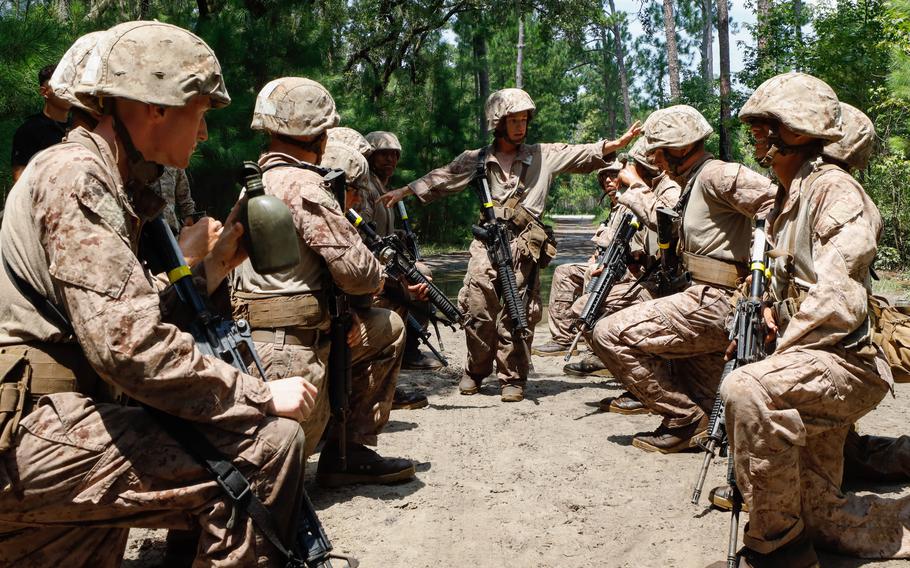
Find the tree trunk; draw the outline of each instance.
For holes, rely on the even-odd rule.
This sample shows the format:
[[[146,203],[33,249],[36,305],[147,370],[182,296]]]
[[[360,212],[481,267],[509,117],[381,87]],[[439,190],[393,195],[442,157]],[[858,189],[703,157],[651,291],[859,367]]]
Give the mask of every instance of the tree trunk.
[[[757,46],[759,57],[763,55],[768,45],[768,36],[767,31],[765,28],[768,24],[768,20],[770,9],[770,0],[756,0],[756,11],[758,31]]]
[[[630,99],[628,83],[628,77],[625,62],[624,49],[622,39],[620,23],[615,9],[614,0],[609,0],[612,22],[612,29],[614,37],[614,43],[616,60],[616,64],[619,71],[620,85],[623,101],[623,116],[626,129],[632,124]],[[606,49],[606,40],[604,37],[604,49]]]
[[[663,0],[663,15],[667,46],[667,52],[669,79],[670,95],[671,100],[678,100],[680,96],[680,87],[679,64],[675,27],[675,19],[673,9],[672,0]]]
[[[66,22],[69,21],[71,4],[70,0],[54,0],[54,10],[58,20],[62,22]]]
[[[207,0],[196,0],[197,7],[199,18],[199,20],[207,20],[211,13],[209,5]]]
[[[520,89],[523,88],[523,72],[524,50],[525,45],[524,40],[524,22],[523,15],[519,1],[516,1],[516,9],[518,16],[518,30],[517,53],[515,80],[515,86]]]
[[[613,103],[611,77],[612,60],[613,56],[609,52],[607,32],[605,26],[598,26],[598,31],[601,43],[602,62],[603,102],[603,110],[608,119],[608,137],[615,140],[616,134],[616,112]]]
[[[730,138],[729,126],[731,110],[730,105],[730,57],[729,34],[729,21],[727,0],[717,0],[717,22],[720,64],[720,120],[719,127],[720,149],[720,158],[727,161],[731,160],[732,152],[732,142]]]
[[[803,52],[803,37],[802,33],[803,15],[803,4],[801,0],[793,0],[793,10],[796,23],[794,32],[797,45],[800,46],[799,52]],[[799,62],[797,59],[797,66]]]
[[[490,93],[486,37],[479,24],[475,27],[472,42],[476,76],[480,132],[482,141],[487,142],[489,137],[485,116],[483,108]]]
[[[701,72],[703,80],[710,88],[713,83],[714,78],[713,73],[713,30],[714,26],[713,13],[713,5],[712,0],[702,0],[702,7],[704,20],[702,34],[701,59]]]

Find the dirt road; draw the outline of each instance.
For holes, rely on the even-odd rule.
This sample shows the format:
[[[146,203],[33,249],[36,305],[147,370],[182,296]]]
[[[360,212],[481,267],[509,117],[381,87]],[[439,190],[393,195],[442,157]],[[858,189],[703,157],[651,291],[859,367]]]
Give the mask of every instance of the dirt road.
[[[630,445],[634,433],[655,428],[659,420],[648,416],[627,417],[599,412],[591,405],[601,398],[621,392],[612,380],[566,377],[562,372],[562,358],[536,358],[525,402],[500,403],[497,386],[490,381],[477,396],[461,396],[456,387],[465,350],[462,336],[445,329],[443,338],[452,366],[440,373],[402,372],[401,382],[428,393],[430,407],[414,411],[395,411],[378,448],[382,454],[406,456],[419,463],[417,480],[393,487],[358,487],[327,491],[310,484],[310,495],[336,548],[355,553],[364,568],[535,567],[702,567],[725,556],[729,514],[688,503],[701,454],[664,455],[645,453]],[[905,400],[888,396],[880,407],[860,423],[861,431],[894,436],[906,433]],[[125,567],[157,566],[161,557],[161,531],[134,531]],[[587,253],[584,237],[591,229],[575,223],[561,226],[565,257],[579,259]],[[878,563],[824,556],[822,567],[908,566],[898,561]],[[706,488],[722,483],[726,462],[718,458],[712,466]],[[910,493],[908,486],[875,487],[875,491],[892,496]],[[546,325],[538,325],[535,342],[547,341]],[[433,260],[436,270],[460,257]],[[907,397],[908,387],[898,386],[897,397]],[[310,482],[316,466],[313,457],[308,474]]]

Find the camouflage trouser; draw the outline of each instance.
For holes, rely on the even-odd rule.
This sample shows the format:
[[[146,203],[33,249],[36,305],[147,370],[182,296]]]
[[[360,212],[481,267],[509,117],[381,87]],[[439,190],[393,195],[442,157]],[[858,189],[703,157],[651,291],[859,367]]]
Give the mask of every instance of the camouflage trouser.
[[[599,309],[599,319],[645,301],[653,300],[653,295],[647,287],[641,286],[633,287],[634,280],[627,278],[614,285]],[[579,319],[591,295],[586,293],[576,299],[570,310],[573,319]],[[592,334],[590,330],[585,336],[589,344],[592,340]]]
[[[862,357],[842,350],[792,349],[735,370],[723,383],[727,429],[734,452],[736,479],[750,510],[744,538],[746,546],[762,553],[771,552],[798,536],[804,529],[819,546],[853,556],[872,558],[910,557],[910,498],[891,500],[872,495],[861,497],[840,492],[845,438],[853,422],[874,408],[888,391],[888,385],[879,376],[878,365],[884,365],[883,357]]]
[[[350,416],[348,420],[348,440],[353,443],[376,446],[378,435],[388,421],[403,350],[404,332],[401,318],[392,311],[377,308],[356,311],[362,323],[362,344],[352,348],[352,393],[350,399]],[[315,385],[319,390],[314,411],[302,425],[307,436],[306,455],[310,455],[321,438],[330,417],[330,411],[327,380],[330,341],[324,337],[313,347],[285,345],[280,350],[272,343],[255,343],[263,362],[268,380],[300,375]]]
[[[522,385],[526,382],[530,365],[531,333],[525,338],[513,337],[511,320],[499,297],[496,271],[490,263],[485,246],[475,238],[470,247],[470,257],[463,285],[458,297],[460,309],[466,314],[465,331],[467,350],[465,372],[476,379],[481,379],[492,373],[495,359],[497,375],[502,385],[510,383]],[[539,272],[533,259],[528,255],[519,253],[513,239],[512,250],[517,286],[527,308],[529,329],[532,330],[541,319],[540,284]],[[532,277],[531,289],[528,295],[528,279]]]
[[[553,343],[564,345],[569,345],[575,337],[572,328],[575,321],[575,317],[572,312],[572,306],[575,301],[584,291],[585,274],[588,263],[570,263],[557,266],[554,270],[549,299],[548,312],[548,324]]]
[[[732,310],[730,299],[731,293],[711,286],[694,285],[677,294],[644,302],[617,312],[602,319],[596,326],[589,344],[611,372],[634,395],[652,411],[663,416],[665,426],[672,428],[689,425],[701,419],[711,408],[723,365],[723,353],[729,343],[725,320]]]
[[[844,451],[844,482],[855,480],[868,480],[882,482],[904,482],[910,480],[910,436],[904,435],[897,438],[884,437],[869,435],[859,435],[852,427],[847,436]]]
[[[27,567],[72,566],[119,567],[130,527],[202,529],[195,566],[284,566],[284,562],[246,516],[239,516],[231,526],[232,508],[225,503],[222,491],[208,473],[141,408],[97,403],[74,392],[43,397],[38,407],[20,423],[18,446],[0,456],[0,565]],[[270,508],[283,541],[291,543],[303,494],[304,433],[296,421],[266,416],[254,431],[243,433],[205,428],[206,437],[226,456],[230,456],[252,483],[253,492]]]

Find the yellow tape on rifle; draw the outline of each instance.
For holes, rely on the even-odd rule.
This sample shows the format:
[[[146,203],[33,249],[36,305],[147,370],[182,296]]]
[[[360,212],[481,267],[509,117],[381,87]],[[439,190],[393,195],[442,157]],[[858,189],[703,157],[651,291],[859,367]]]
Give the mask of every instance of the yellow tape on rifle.
[[[186,265],[181,265],[167,272],[167,276],[170,282],[173,283],[185,277],[192,275],[191,269]]]

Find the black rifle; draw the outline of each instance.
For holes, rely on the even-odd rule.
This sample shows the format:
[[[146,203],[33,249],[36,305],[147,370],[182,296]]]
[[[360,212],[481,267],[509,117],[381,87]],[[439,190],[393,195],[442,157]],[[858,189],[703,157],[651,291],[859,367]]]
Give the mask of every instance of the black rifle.
[[[330,298],[329,314],[331,319],[330,328],[330,351],[328,365],[328,382],[331,413],[336,422],[338,436],[339,454],[342,470],[346,470],[347,424],[351,414],[349,402],[353,387],[352,378],[352,353],[348,341],[348,336],[353,320],[349,304],[349,297],[335,282],[330,282],[329,292]],[[325,170],[324,179],[342,209],[345,207],[345,194],[347,187],[346,175],[342,169]]]
[[[660,262],[657,274],[657,297],[663,297],[674,293],[684,287],[690,281],[690,275],[686,272],[681,270],[679,259],[676,251],[678,242],[678,230],[681,217],[676,210],[665,207],[658,207],[656,211],[657,215],[657,234],[658,248],[660,252]]]
[[[763,221],[758,221],[754,232],[751,263],[751,282],[749,296],[738,301],[729,338],[736,343],[735,353],[725,365],[721,378],[720,385],[734,369],[763,359],[766,355],[764,341],[765,324],[763,319],[761,298],[764,290],[766,278],[766,236]],[[736,481],[733,460],[734,449],[729,446],[725,423],[724,406],[719,386],[710,417],[707,438],[699,442],[706,452],[690,502],[698,504],[711,460],[717,455],[727,453],[728,465],[727,480],[731,489],[732,511],[728,551],[728,568],[735,568],[737,564],[736,544],[742,500]]]
[[[406,247],[398,235],[393,234],[386,237],[380,237],[374,228],[368,223],[353,209],[349,209],[345,215],[348,220],[363,233],[364,239],[368,247],[385,267],[386,273],[391,277],[397,279],[403,279],[410,285],[426,284],[429,302],[445,316],[450,324],[462,324],[465,318],[464,314],[445,296],[444,292],[435,285],[415,267],[415,261],[410,257]]]
[[[174,438],[213,475],[235,509],[247,512],[265,538],[287,557],[287,566],[294,568],[332,568],[330,559],[340,557],[331,553],[332,546],[307,495],[303,494],[301,518],[295,532],[296,539],[294,547],[287,547],[282,543],[272,517],[265,505],[251,493],[249,481],[200,432],[183,420],[152,408],[147,408],[165,429]],[[209,310],[205,300],[192,282],[192,275],[173,234],[161,216],[146,225],[144,236],[150,239],[151,248],[157,252],[169,279],[175,288],[181,301],[190,311],[193,317],[188,329],[201,353],[219,358],[245,373],[249,372],[245,359],[252,358],[264,381],[265,375],[261,362],[250,336],[249,325],[243,320],[232,321],[221,317]],[[357,567],[357,560],[345,559],[352,568]]]
[[[497,273],[501,297],[508,315],[512,322],[514,331],[523,336],[529,331],[526,307],[520,296],[514,271],[508,228],[496,218],[493,203],[486,176],[484,152],[482,152],[472,181],[476,193],[481,203],[482,217],[479,225],[472,225],[473,236],[485,244],[490,261]]]
[[[602,271],[594,282],[591,292],[578,320],[574,323],[577,333],[564,360],[569,360],[583,333],[592,330],[599,318],[599,312],[603,303],[618,280],[625,274],[630,257],[630,242],[641,226],[633,213],[625,213],[613,236],[606,253]]]
[[[405,238],[408,249],[415,261],[419,261],[423,260],[418,243],[418,237],[411,227],[407,210],[403,201],[399,201],[397,204],[397,208],[401,220]]]

